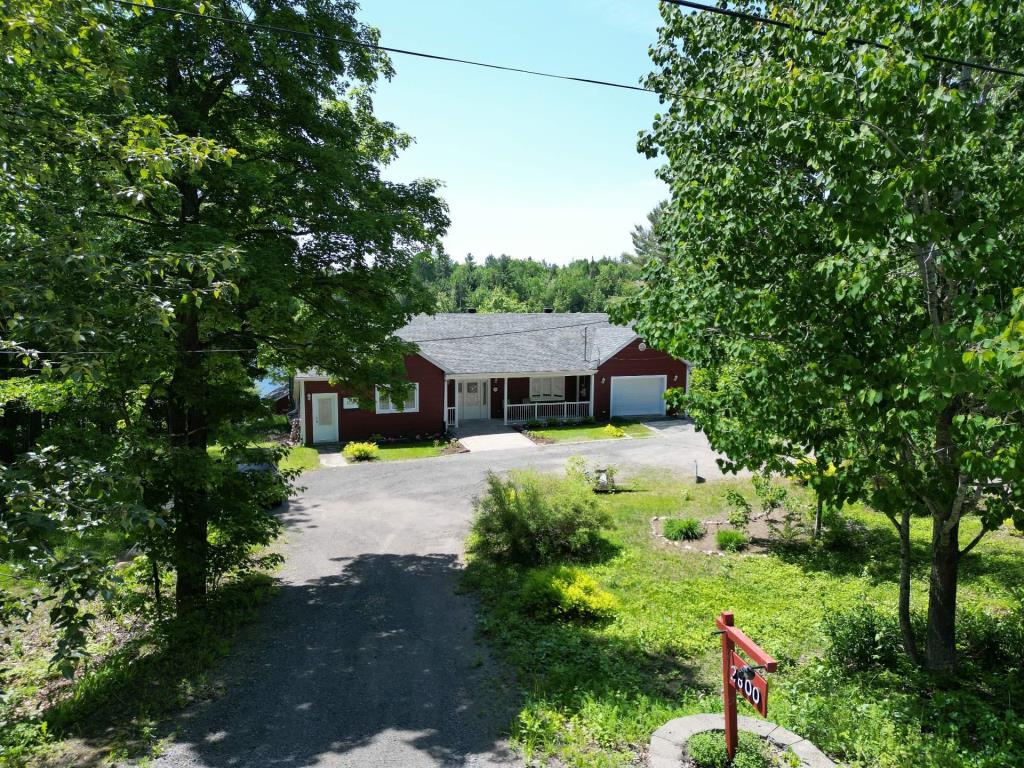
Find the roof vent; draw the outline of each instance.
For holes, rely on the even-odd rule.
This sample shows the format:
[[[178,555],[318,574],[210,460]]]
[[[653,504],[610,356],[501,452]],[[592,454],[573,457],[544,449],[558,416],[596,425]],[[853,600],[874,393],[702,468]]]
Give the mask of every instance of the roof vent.
[[[543,313],[548,314],[554,313],[553,312],[553,308],[549,307],[544,307],[543,309]]]

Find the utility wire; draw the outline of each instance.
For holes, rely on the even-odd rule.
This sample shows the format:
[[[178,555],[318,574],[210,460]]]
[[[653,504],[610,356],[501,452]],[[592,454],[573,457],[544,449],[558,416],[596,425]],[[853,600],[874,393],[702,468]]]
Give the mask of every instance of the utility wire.
[[[975,69],[1008,76],[1024,77],[1024,71],[1017,70],[985,63],[959,59],[936,54],[922,53],[911,48],[848,35],[845,39],[848,45],[861,45],[888,51],[905,51],[917,57],[948,64]],[[690,9],[724,16],[769,26],[774,26],[824,37],[829,34],[826,30],[787,22],[748,12],[686,0],[662,0],[669,4]]]
[[[177,9],[159,5],[149,5],[129,0],[111,0],[114,4],[150,11],[160,12],[229,24],[253,29],[311,39],[332,41],[344,45],[396,54],[535,76],[629,90],[654,93],[653,90],[641,86],[584,77],[553,73],[417,51],[391,47],[300,30],[221,16]]]
[[[408,341],[415,344],[474,339],[535,333],[543,333],[559,329],[600,326],[607,323],[600,321],[589,321],[547,326],[540,328],[521,329],[489,333],[417,339],[409,339]],[[0,350],[0,354],[9,356],[46,357],[79,356],[124,354],[124,350],[88,350],[38,351]],[[190,351],[190,354],[246,353],[256,353],[260,349],[252,348],[208,348]],[[304,346],[285,346],[274,349],[291,351],[309,348]]]
[[[144,10],[191,17],[196,19],[222,23],[274,33],[311,39],[332,41],[340,44],[446,62],[461,64],[528,75],[583,83],[656,94],[664,98],[683,96],[699,101],[721,105],[738,112],[752,108],[759,108],[780,114],[822,119],[831,123],[865,125],[878,132],[880,128],[869,121],[855,117],[839,117],[815,110],[802,110],[780,107],[760,102],[749,105],[740,105],[723,98],[696,93],[689,90],[663,94],[652,88],[590,78],[564,75],[404,49],[395,48],[311,32],[214,15],[176,9],[158,5],[148,5],[130,0],[110,0],[115,4]],[[664,0],[671,3],[697,7],[712,12],[758,18],[751,14],[692,3],[687,0]],[[764,22],[784,26],[793,26],[774,20],[764,18]],[[1007,74],[1024,75],[1008,69]]]

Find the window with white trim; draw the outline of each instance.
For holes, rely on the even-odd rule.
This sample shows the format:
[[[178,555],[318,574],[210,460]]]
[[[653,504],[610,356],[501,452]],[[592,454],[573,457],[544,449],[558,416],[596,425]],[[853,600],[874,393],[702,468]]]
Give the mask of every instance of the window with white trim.
[[[359,409],[359,403],[357,398],[347,397],[343,397],[343,409]]]
[[[555,400],[560,401],[565,399],[565,377],[560,376],[556,377],[530,377],[530,397],[531,401],[548,401]]]
[[[411,383],[404,399],[404,406],[400,408],[392,400],[389,396],[388,392],[379,387],[375,387],[376,403],[376,413],[381,414],[418,412],[419,408],[419,383]]]

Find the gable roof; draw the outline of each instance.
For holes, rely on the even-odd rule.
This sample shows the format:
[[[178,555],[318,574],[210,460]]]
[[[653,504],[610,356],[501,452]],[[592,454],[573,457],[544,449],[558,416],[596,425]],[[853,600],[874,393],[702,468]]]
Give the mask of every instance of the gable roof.
[[[494,373],[533,373],[561,371],[592,371],[637,336],[630,327],[612,325],[605,313],[446,313],[434,315],[419,315],[396,333],[399,337],[417,345],[425,357],[451,374]]]

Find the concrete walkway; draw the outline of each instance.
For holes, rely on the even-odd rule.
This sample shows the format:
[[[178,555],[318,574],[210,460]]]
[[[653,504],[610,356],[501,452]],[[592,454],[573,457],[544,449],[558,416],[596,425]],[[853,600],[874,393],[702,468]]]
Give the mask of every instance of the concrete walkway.
[[[504,740],[517,710],[516,686],[476,637],[475,601],[457,589],[465,537],[472,517],[473,499],[483,491],[487,472],[529,467],[542,471],[563,471],[567,457],[577,454],[627,473],[649,467],[686,472],[697,459],[707,477],[718,476],[713,454],[701,435],[687,428],[659,439],[625,440],[446,456],[422,461],[365,463],[305,473],[299,482],[306,490],[283,512],[285,565],[279,575],[279,592],[239,638],[209,687],[223,686],[223,696],[190,708],[176,723],[176,733],[154,765],[158,768],[490,768],[522,765]]]
[[[500,450],[537,448],[536,444],[521,433],[496,419],[465,422],[453,433],[463,446],[471,452],[495,451]]]

